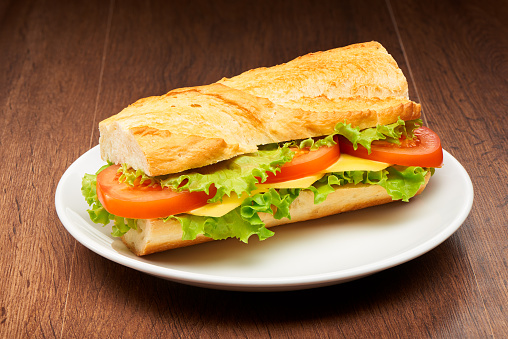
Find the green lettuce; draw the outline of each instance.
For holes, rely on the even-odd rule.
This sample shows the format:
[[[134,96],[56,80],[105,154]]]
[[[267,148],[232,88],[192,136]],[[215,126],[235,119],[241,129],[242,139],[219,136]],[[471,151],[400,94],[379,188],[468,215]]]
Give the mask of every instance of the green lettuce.
[[[421,167],[413,166],[409,167],[397,166],[392,166],[380,171],[348,171],[328,174],[316,182],[309,188],[314,194],[314,204],[322,203],[330,193],[334,191],[333,185],[362,184],[378,185],[384,188],[393,200],[401,200],[407,202],[416,194],[425,181],[425,177],[429,171],[433,174],[433,169],[425,169]]]
[[[321,138],[317,139],[311,138],[300,140],[291,141],[287,143],[290,147],[298,147],[299,149],[308,148],[311,150],[315,150],[321,147],[326,146],[330,147],[336,144],[336,142],[334,139],[335,134],[334,134]]]
[[[424,183],[425,181],[425,177],[430,170],[421,167],[413,166],[407,167],[393,166],[386,169],[388,173],[385,180],[380,180],[377,184],[383,187],[392,198],[394,200],[400,200],[407,202],[413,197]]]
[[[182,239],[187,240],[195,239],[200,234],[218,240],[234,237],[246,243],[251,235],[257,235],[260,241],[272,236],[274,233],[266,228],[258,213],[270,213],[277,219],[285,218],[290,218],[289,210],[289,206],[299,194],[299,190],[291,190],[283,189],[279,190],[271,189],[268,192],[255,194],[255,195],[246,199],[240,206],[221,217],[214,217],[198,216],[187,214],[183,214],[166,218],[166,220],[174,218],[178,220],[182,226],[183,234]],[[276,211],[272,210],[275,206]]]
[[[422,125],[422,121],[419,119],[409,121],[405,121],[399,118],[397,122],[389,125],[378,125],[375,127],[361,130],[357,127],[352,128],[351,124],[343,123],[338,123],[335,127],[335,133],[344,136],[352,143],[355,150],[357,149],[359,144],[365,147],[370,154],[371,150],[371,144],[373,141],[382,140],[393,143],[400,144],[400,138],[403,137],[410,139],[414,137],[413,132],[416,128]]]

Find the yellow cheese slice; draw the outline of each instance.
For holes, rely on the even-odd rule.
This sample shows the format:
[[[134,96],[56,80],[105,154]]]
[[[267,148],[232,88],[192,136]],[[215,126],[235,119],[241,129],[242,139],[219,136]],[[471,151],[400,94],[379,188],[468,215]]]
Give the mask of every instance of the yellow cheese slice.
[[[322,172],[327,173],[335,172],[352,171],[379,171],[384,169],[390,166],[392,164],[387,163],[369,160],[356,157],[346,154],[341,154],[339,160]]]
[[[235,193],[232,193],[230,197],[226,196],[223,197],[222,202],[211,203],[198,208],[191,211],[187,212],[189,214],[201,216],[220,217],[226,214],[237,207],[241,205],[242,202],[248,195],[243,196],[239,198]]]
[[[324,173],[318,173],[313,175],[293,180],[269,184],[258,184],[255,186],[261,189],[278,188],[307,188],[311,186],[314,182],[320,179],[324,176]]]
[[[233,192],[230,197],[224,196],[221,202],[211,203],[188,212],[186,213],[189,214],[201,216],[220,217],[228,213],[240,205],[249,195],[245,192],[240,198]],[[251,192],[252,195],[262,192],[268,191],[268,189],[259,189]]]

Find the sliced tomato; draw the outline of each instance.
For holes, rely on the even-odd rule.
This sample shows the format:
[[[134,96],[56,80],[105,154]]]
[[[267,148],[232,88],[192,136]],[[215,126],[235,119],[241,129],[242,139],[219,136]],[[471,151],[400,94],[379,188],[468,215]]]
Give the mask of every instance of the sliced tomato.
[[[343,153],[366,159],[404,166],[439,167],[443,164],[443,153],[440,140],[437,134],[427,127],[420,127],[414,131],[415,139],[411,140],[403,139],[400,140],[400,145],[383,141],[374,141],[371,145],[371,153],[369,154],[366,148],[360,145],[355,151],[352,143],[344,137],[340,136],[339,139],[340,148]]]
[[[209,199],[215,195],[216,191],[215,187],[211,186],[209,194],[202,192],[189,192],[187,191],[179,192],[159,186],[149,186],[137,185],[133,187],[118,181],[119,175],[117,172],[119,165],[115,165],[107,168],[100,172],[97,177],[97,185],[96,189],[98,198],[101,203],[108,212],[115,215],[128,218],[141,219],[148,219],[164,217],[186,212],[205,205]]]
[[[302,149],[293,149],[296,153],[292,161],[284,164],[276,174],[268,173],[268,179],[264,182],[265,184],[282,182],[302,178],[319,172],[329,167],[339,159],[340,155],[340,150],[338,142],[337,144],[330,147],[324,146],[316,150]]]

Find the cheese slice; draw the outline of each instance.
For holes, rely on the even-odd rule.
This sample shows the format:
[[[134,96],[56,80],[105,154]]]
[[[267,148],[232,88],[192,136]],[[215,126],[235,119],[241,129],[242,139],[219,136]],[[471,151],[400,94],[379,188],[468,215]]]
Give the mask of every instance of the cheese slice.
[[[245,193],[239,198],[236,193],[232,192],[230,197],[226,195],[222,198],[222,202],[217,202],[208,204],[190,211],[186,213],[189,214],[203,216],[216,217],[220,217],[228,213],[240,205],[250,194]],[[251,192],[251,196],[258,193],[268,191],[268,189],[258,189]]]
[[[189,214],[201,216],[220,217],[226,214],[237,207],[241,205],[242,201],[248,197],[248,193],[244,193],[240,198],[233,192],[230,197],[224,196],[221,202],[211,203],[190,211],[186,213]]]
[[[390,166],[392,164],[387,163],[369,160],[356,157],[346,154],[341,154],[337,162],[336,162],[325,170],[322,172],[327,173],[335,172],[354,171],[379,171],[384,169]]]
[[[322,178],[325,173],[318,173],[313,175],[305,177],[298,179],[287,181],[277,183],[265,184],[258,184],[255,186],[261,189],[278,188],[307,188],[311,186],[314,182]]]

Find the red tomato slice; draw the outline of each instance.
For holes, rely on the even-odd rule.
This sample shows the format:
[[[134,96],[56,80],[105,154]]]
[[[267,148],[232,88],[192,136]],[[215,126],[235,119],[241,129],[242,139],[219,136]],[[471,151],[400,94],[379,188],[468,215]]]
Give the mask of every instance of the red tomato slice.
[[[205,205],[209,199],[215,195],[216,191],[215,187],[210,187],[210,193],[200,192],[176,192],[168,188],[163,188],[159,186],[150,187],[144,186],[136,186],[132,187],[125,183],[119,183],[117,171],[120,166],[116,165],[107,168],[100,172],[97,177],[97,185],[96,189],[98,198],[101,203],[108,212],[115,215],[128,218],[141,219],[148,219],[164,217],[186,212]]]
[[[276,172],[276,174],[268,173],[268,178],[263,184],[275,183],[298,179],[317,173],[329,167],[339,159],[340,155],[340,150],[338,142],[337,144],[329,147],[323,146],[316,150],[302,149],[304,150],[294,149],[296,153],[292,161],[285,164],[280,168],[280,172]]]
[[[412,140],[401,139],[401,144],[399,145],[383,141],[374,141],[371,146],[371,152],[369,155],[366,148],[360,145],[355,151],[352,143],[344,137],[339,137],[340,148],[343,153],[366,159],[378,161],[405,166],[438,167],[442,166],[443,160],[443,153],[439,137],[435,132],[426,127],[420,127],[414,131],[416,138]]]

